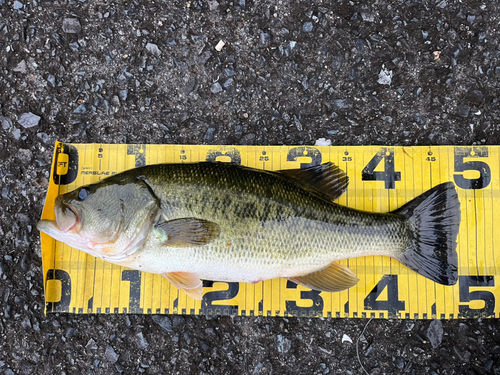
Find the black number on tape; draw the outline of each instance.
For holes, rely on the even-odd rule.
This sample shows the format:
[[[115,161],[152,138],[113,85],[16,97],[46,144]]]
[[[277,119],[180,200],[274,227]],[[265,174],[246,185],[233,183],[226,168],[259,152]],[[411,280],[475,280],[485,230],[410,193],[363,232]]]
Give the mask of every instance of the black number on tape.
[[[56,157],[56,162],[54,163],[54,167],[52,175],[54,183],[57,185],[66,185],[70,184],[75,181],[78,175],[79,165],[79,156],[77,148],[71,145],[63,144],[59,144],[59,148]],[[68,161],[64,161],[58,160],[58,154],[68,154]],[[57,172],[59,167],[67,171],[65,174],[59,175]],[[60,163],[64,165],[57,165]],[[66,163],[69,165],[65,165]]]
[[[489,165],[482,161],[464,161],[464,158],[480,158],[489,156],[488,149],[487,147],[455,147],[454,152],[454,166],[455,172],[475,171],[479,172],[479,177],[474,179],[467,179],[461,174],[454,174],[454,180],[457,185],[458,186],[463,189],[482,189],[488,186],[491,181],[491,171]]]
[[[141,290],[141,272],[136,270],[123,270],[122,273],[122,281],[130,281],[129,306],[129,313],[142,313],[142,309],[140,308]]]
[[[405,309],[405,302],[400,300],[399,301],[398,288],[398,275],[384,275],[378,283],[367,296],[364,300],[364,310],[383,310],[388,312],[389,317],[398,317],[398,312]],[[379,300],[379,297],[387,287],[387,300]]]
[[[320,165],[322,161],[322,155],[320,151],[316,148],[308,146],[298,147],[293,148],[288,152],[287,157],[287,161],[296,161],[300,158],[304,158],[306,157],[311,159],[311,161],[307,163],[301,163],[299,168],[303,168],[311,166]]]
[[[228,157],[231,159],[231,163],[239,165],[241,165],[241,155],[239,151],[235,148],[230,147],[226,147],[219,150],[209,150],[207,153],[206,161],[210,161],[215,162],[220,157]]]
[[[53,312],[69,312],[69,308],[71,301],[71,278],[69,274],[65,271],[60,269],[49,269],[47,272],[46,279],[47,281],[52,280],[57,280],[61,282],[61,297],[60,301],[53,302],[49,302],[49,306],[48,311]]]
[[[377,154],[372,158],[362,171],[362,181],[385,181],[385,189],[395,189],[395,181],[401,181],[401,173],[396,171],[395,172],[394,157],[394,148],[381,148]],[[374,171],[382,160],[384,160],[384,171]]]
[[[132,145],[128,145],[127,148],[127,155],[135,155],[135,167],[139,167],[147,165],[146,164],[146,149],[144,144],[134,144]]]
[[[206,315],[234,314],[238,314],[238,305],[213,305],[213,302],[218,301],[230,300],[236,297],[239,292],[239,283],[233,282],[227,282],[228,287],[227,290],[217,291],[211,291],[204,294],[202,300],[202,309]],[[203,280],[203,287],[213,287],[214,283],[213,281]]]
[[[484,302],[484,307],[476,309],[472,309],[469,305],[459,305],[459,317],[468,318],[483,318],[493,316],[495,308],[495,295],[490,291],[478,290],[470,291],[470,288],[475,287],[494,287],[494,276],[459,276],[459,288],[460,302],[465,302],[480,301]]]
[[[305,316],[309,317],[316,316],[323,316],[324,303],[323,298],[319,295],[322,291],[313,290],[308,291],[301,291],[300,296],[301,300],[312,300],[312,306],[308,307],[302,307],[297,305],[296,301],[286,301],[285,304],[287,313],[294,316]],[[286,287],[290,289],[296,289],[298,285],[291,281],[287,281]]]

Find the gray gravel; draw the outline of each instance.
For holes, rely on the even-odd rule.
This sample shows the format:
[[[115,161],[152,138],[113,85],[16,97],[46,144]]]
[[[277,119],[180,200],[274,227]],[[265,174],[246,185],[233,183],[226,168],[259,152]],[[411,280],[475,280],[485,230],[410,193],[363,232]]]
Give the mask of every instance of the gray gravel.
[[[500,374],[500,340],[498,320],[429,321],[373,320],[359,337],[368,320],[294,318],[110,315],[83,316],[55,314],[45,317],[39,235],[34,226],[41,213],[48,182],[54,141],[120,143],[261,144],[313,144],[322,137],[336,145],[358,145],[499,144],[500,7],[497,1],[467,2],[444,0],[350,2],[223,1],[92,2],[87,0],[62,2],[0,0],[0,205],[0,374],[109,374],[113,373],[226,374],[362,374],[356,351],[357,338],[361,363],[370,374]],[[220,52],[214,49],[220,39],[226,43]],[[353,340],[343,342],[344,334]]]

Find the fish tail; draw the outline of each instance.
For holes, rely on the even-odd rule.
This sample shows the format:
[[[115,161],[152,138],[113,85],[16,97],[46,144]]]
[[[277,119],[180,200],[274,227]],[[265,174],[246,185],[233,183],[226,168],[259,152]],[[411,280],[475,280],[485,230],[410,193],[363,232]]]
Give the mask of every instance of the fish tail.
[[[458,278],[458,260],[456,248],[461,216],[460,211],[460,204],[455,186],[451,181],[436,186],[393,212],[404,216],[413,230],[413,236],[412,243],[406,251],[397,258],[401,263],[420,274],[438,283],[445,285],[454,285]]]

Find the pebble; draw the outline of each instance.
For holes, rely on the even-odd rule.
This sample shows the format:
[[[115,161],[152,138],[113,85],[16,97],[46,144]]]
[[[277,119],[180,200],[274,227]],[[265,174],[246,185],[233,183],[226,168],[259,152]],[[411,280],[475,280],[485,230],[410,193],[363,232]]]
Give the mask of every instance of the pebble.
[[[114,363],[118,361],[119,356],[115,351],[110,345],[108,345],[105,352],[105,357],[109,362]]]
[[[212,127],[208,129],[204,137],[204,140],[208,141],[212,141],[214,137],[215,129],[216,131],[215,127]]]
[[[77,18],[66,18],[63,20],[63,24],[62,26],[63,32],[70,34],[77,34],[81,32],[82,28],[80,22]]]
[[[138,344],[141,349],[147,349],[149,345],[142,332],[140,332],[136,334],[137,340],[138,340]]]
[[[19,1],[15,1],[13,5],[13,8],[16,10],[22,9],[24,6],[24,4]]]
[[[392,81],[393,72],[385,67],[386,66],[382,65],[382,68],[379,74],[378,83],[384,85],[390,85]]]
[[[313,28],[313,23],[311,22],[305,22],[302,27],[302,30],[305,32],[312,32]]]
[[[283,353],[287,353],[291,348],[291,341],[281,335],[277,335],[276,339],[275,340],[278,352]]]
[[[95,341],[91,338],[86,345],[86,348],[85,346],[86,351],[93,350],[97,350],[98,348],[98,347]]]
[[[17,156],[20,161],[24,164],[26,164],[30,163],[33,157],[33,154],[31,150],[27,149],[19,149],[17,153]]]
[[[0,116],[0,124],[1,124],[3,129],[6,130],[7,130],[12,126],[12,122],[9,117]]]
[[[13,69],[15,73],[16,72],[23,73],[23,74],[27,72],[27,65],[25,61],[26,60],[22,60],[22,61],[18,63],[16,67]]]
[[[427,337],[429,340],[433,348],[436,348],[441,344],[443,336],[444,331],[442,326],[442,322],[439,320],[433,320],[430,324],[428,329],[427,332]]]
[[[86,104],[80,104],[73,112],[73,113],[78,114],[84,114],[88,112],[88,108]]]
[[[223,85],[225,89],[226,88],[227,89],[229,87],[233,84],[234,80],[233,78],[230,78],[226,80]]]
[[[333,102],[334,106],[339,109],[349,109],[353,107],[353,100],[349,98],[345,99],[334,99]]]
[[[56,79],[54,75],[50,74],[49,75],[47,78],[47,82],[53,87],[56,87]]]
[[[147,43],[146,48],[149,52],[155,56],[159,57],[162,53],[161,51],[156,44],[151,43]]]
[[[51,138],[48,134],[44,132],[39,132],[41,133],[37,133],[37,137],[44,143],[47,144],[51,144],[53,143]]]
[[[41,117],[36,115],[31,112],[27,112],[29,113],[23,113],[20,117],[18,121],[19,124],[25,128],[30,128],[38,125],[41,118]]]
[[[219,82],[217,82],[213,84],[210,89],[213,94],[215,94],[219,93],[223,91],[223,89]]]
[[[459,107],[458,105],[457,113],[458,115],[465,118],[468,117],[470,111],[470,107],[467,105],[460,105]]]
[[[152,318],[152,320],[156,323],[162,328],[168,332],[173,332],[172,325],[172,323],[169,317],[160,315],[153,315]]]

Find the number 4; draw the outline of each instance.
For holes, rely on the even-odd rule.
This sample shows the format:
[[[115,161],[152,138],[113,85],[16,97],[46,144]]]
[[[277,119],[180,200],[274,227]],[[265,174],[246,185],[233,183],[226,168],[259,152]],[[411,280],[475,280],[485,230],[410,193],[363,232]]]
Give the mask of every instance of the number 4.
[[[401,181],[401,173],[395,171],[394,160],[394,148],[381,148],[378,153],[374,156],[362,171],[362,181],[385,181],[385,189],[395,189],[395,181]],[[384,171],[374,171],[377,167],[384,158]]]

